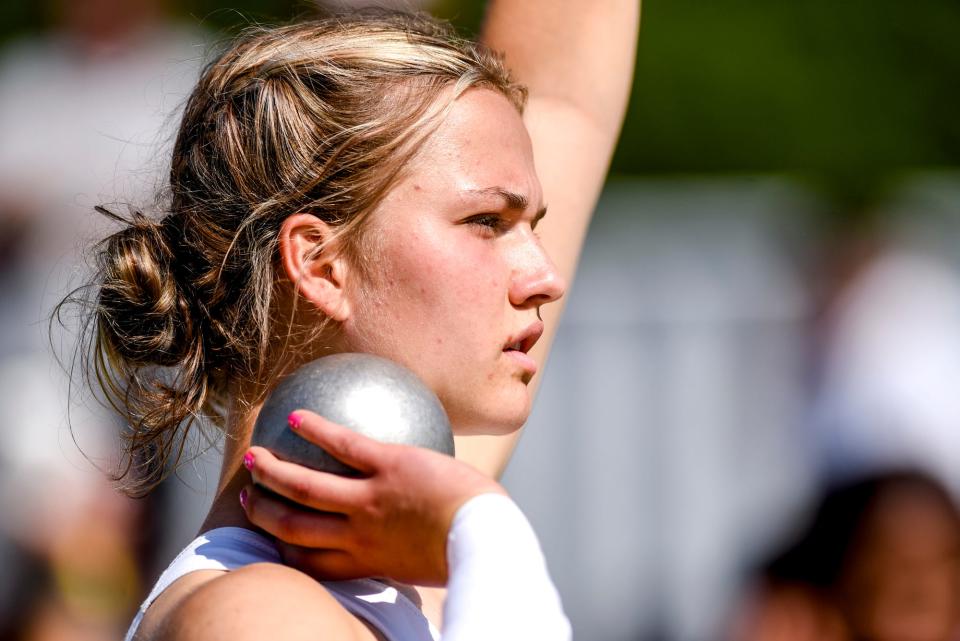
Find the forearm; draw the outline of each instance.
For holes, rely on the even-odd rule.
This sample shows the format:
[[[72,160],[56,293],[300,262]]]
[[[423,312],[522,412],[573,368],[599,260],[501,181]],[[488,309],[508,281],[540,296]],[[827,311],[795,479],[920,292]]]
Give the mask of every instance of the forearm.
[[[582,112],[614,141],[621,125],[631,84],[640,11],[640,0],[494,0],[490,3],[481,39],[491,48],[504,54],[509,67],[517,79],[529,87],[531,103],[541,100],[560,101]]]

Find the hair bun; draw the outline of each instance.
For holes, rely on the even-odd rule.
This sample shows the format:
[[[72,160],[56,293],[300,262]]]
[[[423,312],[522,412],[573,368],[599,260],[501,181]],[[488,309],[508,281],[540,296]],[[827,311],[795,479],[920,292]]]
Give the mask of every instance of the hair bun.
[[[99,251],[100,274],[102,278],[97,311],[101,335],[116,353],[136,364],[170,366],[182,362],[189,350],[191,327],[188,304],[182,294],[172,270],[174,252],[162,224],[151,220],[138,211],[127,220],[99,206],[98,211],[125,223],[126,227],[104,240]]]

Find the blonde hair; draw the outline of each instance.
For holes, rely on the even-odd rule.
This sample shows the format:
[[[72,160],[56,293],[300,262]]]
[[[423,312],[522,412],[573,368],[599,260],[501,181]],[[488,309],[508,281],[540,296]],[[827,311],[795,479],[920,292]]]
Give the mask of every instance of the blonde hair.
[[[296,212],[309,212],[332,227],[349,259],[362,267],[364,219],[397,181],[404,167],[437,123],[432,106],[451,87],[450,102],[469,87],[483,86],[500,92],[522,111],[526,92],[510,78],[500,59],[480,45],[460,39],[446,26],[422,15],[367,13],[247,31],[205,69],[187,104],[173,151],[168,212],[158,219],[134,212],[122,229],[99,244],[87,372],[129,424],[124,434],[125,455],[115,477],[129,495],[143,495],[180,463],[187,433],[201,417],[222,428],[227,398],[238,381],[266,384],[275,373],[270,346],[285,327],[291,310],[278,310],[278,233],[283,219]]]

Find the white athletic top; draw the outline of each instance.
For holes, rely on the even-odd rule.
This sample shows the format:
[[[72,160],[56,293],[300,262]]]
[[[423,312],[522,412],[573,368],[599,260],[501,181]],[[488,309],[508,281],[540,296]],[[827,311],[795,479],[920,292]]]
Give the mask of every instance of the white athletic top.
[[[248,565],[262,562],[281,563],[279,552],[269,539],[253,531],[236,527],[224,527],[208,531],[191,542],[165,570],[140,608],[125,637],[125,641],[131,641],[146,611],[158,596],[176,580],[191,572],[199,570],[235,570]],[[326,581],[320,582],[347,611],[368,623],[388,641],[440,641],[440,634],[416,605],[395,588],[374,579],[359,579],[347,581]]]

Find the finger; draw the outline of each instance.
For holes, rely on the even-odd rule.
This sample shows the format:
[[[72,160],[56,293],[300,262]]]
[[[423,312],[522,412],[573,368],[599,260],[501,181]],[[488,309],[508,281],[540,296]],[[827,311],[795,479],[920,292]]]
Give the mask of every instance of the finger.
[[[364,501],[366,496],[362,479],[354,479],[316,470],[277,458],[274,454],[265,448],[255,446],[248,450],[245,461],[253,479],[256,483],[294,502],[313,509],[328,512],[349,512]]]
[[[253,485],[244,488],[242,504],[251,523],[265,530],[282,541],[303,546],[337,549],[346,547],[348,540],[349,530],[347,518],[341,514],[308,510],[288,503]]]
[[[378,468],[386,445],[333,422],[315,413],[304,410],[295,410],[288,418],[290,427],[308,441],[320,447],[345,464],[356,469],[365,474],[372,475]]]
[[[371,576],[372,573],[369,568],[358,562],[354,556],[342,550],[314,549],[280,543],[278,547],[284,563],[300,570],[319,580],[346,580]]]

